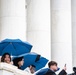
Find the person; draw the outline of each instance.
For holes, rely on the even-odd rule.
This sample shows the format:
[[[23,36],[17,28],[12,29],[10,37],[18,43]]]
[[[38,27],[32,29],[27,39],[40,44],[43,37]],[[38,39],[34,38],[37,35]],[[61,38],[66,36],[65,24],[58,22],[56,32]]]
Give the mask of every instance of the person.
[[[9,53],[4,53],[1,58],[1,62],[5,62],[9,64],[11,64],[11,57]]]
[[[20,68],[21,70],[21,66],[23,66],[24,62],[23,55],[22,57],[17,57],[13,59],[13,65],[17,66],[19,70]]]
[[[46,68],[41,70],[34,75],[56,75],[55,71],[56,72],[58,68],[57,66],[57,62],[53,61],[51,61],[48,63],[48,67],[50,68]],[[66,70],[66,65],[64,68],[58,75],[67,75]]]
[[[35,66],[33,65],[31,65],[24,70],[24,71],[28,72],[30,74],[34,74],[36,70],[35,71]]]
[[[75,72],[67,75],[76,75],[76,67],[73,67],[73,70]]]

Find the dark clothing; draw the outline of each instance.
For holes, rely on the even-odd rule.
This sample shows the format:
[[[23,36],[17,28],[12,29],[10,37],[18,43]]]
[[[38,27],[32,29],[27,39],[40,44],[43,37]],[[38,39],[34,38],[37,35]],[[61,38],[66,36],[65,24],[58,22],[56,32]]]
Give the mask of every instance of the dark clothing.
[[[72,74],[67,74],[70,75],[76,75],[76,73],[70,73]]]
[[[48,70],[49,71],[45,74],[43,75],[56,75],[56,73],[54,71]],[[65,70],[63,70],[57,75],[66,75],[66,74]]]
[[[67,75],[67,74],[65,70],[63,70],[57,75]]]
[[[56,75],[56,73],[48,68],[49,69],[43,69],[36,74],[37,75]],[[66,70],[63,70],[57,75],[66,75],[68,74],[64,71]]]
[[[56,75],[55,72],[49,69],[44,75]]]

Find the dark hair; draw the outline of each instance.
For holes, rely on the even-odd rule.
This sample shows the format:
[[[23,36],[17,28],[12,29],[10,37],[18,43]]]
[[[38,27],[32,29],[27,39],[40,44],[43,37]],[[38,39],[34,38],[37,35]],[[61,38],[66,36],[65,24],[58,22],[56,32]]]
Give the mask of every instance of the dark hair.
[[[50,61],[48,64],[49,69],[51,67],[49,66],[56,65],[57,67],[57,62],[53,61]]]
[[[76,67],[73,67],[73,70],[76,74]]]
[[[21,69],[18,64],[19,61],[22,61],[23,57],[24,56],[20,57],[17,57],[13,59],[13,65],[17,66],[20,70]]]
[[[34,65],[30,65],[35,68],[37,67]]]
[[[9,53],[4,53],[1,58],[1,62],[4,62],[6,55],[9,55],[10,61],[11,63],[11,57]]]

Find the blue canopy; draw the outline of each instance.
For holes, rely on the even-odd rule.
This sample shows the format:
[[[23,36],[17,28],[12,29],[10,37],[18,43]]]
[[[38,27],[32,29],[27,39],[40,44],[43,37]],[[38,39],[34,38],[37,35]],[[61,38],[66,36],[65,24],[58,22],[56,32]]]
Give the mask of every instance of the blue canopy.
[[[22,55],[18,56],[20,57],[23,56],[24,58],[24,63],[22,67],[20,68],[23,70],[34,63],[40,59],[40,55],[36,53],[30,52],[31,53],[26,53]]]
[[[0,42],[0,56],[4,54],[4,53],[8,53],[14,56],[17,56],[22,54],[27,53],[31,51],[32,45],[30,43],[21,41],[20,39],[4,39],[4,40]]]
[[[36,71],[44,67],[45,67],[46,63],[47,65],[48,59],[45,58],[41,56],[39,60],[38,61],[33,63],[32,65],[34,65],[36,70]]]
[[[30,52],[32,53],[26,53],[24,56],[23,54],[24,58],[24,65],[21,67],[23,70],[27,68],[28,66],[33,65],[35,66],[36,71],[44,67],[45,67],[46,63],[47,64],[48,61],[49,60],[36,53]]]
[[[42,69],[35,74],[38,75],[42,75],[46,74],[47,71],[51,69],[47,68],[43,68],[45,69]]]

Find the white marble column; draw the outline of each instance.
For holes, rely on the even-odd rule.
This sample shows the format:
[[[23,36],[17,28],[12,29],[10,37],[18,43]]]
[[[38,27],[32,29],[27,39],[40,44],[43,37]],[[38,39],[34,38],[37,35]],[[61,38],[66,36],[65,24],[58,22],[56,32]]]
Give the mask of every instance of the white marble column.
[[[33,48],[32,51],[40,54],[45,57],[49,59],[51,59],[51,39],[50,41],[51,37],[51,33],[50,28],[51,30],[50,26],[51,26],[50,20],[51,22],[50,17],[50,13],[51,15],[50,10],[50,0],[27,0],[27,40],[31,42],[33,44]]]
[[[7,38],[15,38],[13,39],[18,38],[24,40],[26,39],[26,25],[25,10],[25,0],[0,0],[0,28],[1,28],[0,32],[1,30],[0,37],[1,40]]]
[[[67,67],[67,72],[70,73],[72,72],[72,34],[70,33],[72,33],[71,18],[71,0],[52,0],[52,60],[54,60],[58,62],[60,68],[63,68],[65,63]]]
[[[72,53],[73,57],[73,66],[75,66],[76,68],[76,0],[72,0],[72,35],[73,39],[72,37],[73,43],[72,41],[73,45],[72,44],[73,47],[73,55]]]

